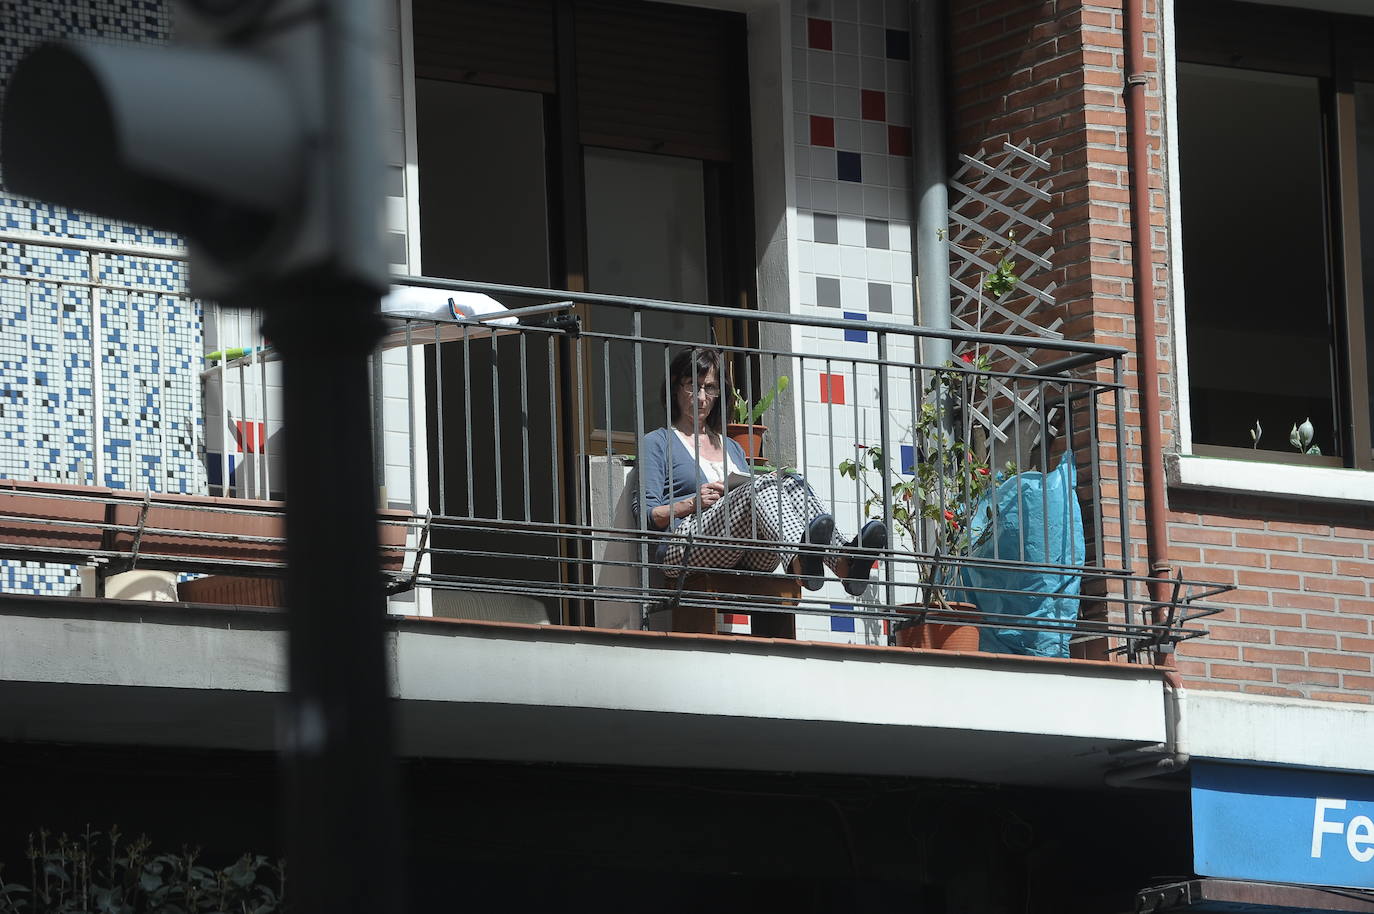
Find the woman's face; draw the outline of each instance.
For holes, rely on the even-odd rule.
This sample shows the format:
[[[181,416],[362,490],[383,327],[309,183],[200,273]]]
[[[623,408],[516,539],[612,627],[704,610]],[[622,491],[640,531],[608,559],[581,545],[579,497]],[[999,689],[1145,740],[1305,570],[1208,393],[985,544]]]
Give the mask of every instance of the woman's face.
[[[675,393],[679,416],[693,420],[693,424],[699,428],[705,428],[707,418],[720,394],[715,368],[711,367],[703,374],[698,374],[695,379],[695,390],[693,380],[690,375],[680,381],[676,388]]]

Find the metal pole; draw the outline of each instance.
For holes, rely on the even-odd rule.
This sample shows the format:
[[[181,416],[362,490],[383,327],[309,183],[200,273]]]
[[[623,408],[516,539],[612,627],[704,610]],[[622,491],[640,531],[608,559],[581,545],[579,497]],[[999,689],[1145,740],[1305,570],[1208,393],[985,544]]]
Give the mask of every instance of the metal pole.
[[[943,15],[943,0],[913,0],[910,6],[913,45],[911,66],[914,146],[913,185],[917,215],[914,245],[919,325],[945,330],[951,327],[948,248],[948,203],[946,154],[945,69]],[[921,337],[920,361],[938,369],[950,358],[950,342],[945,338]]]
[[[335,293],[310,291],[272,310],[269,335],[283,356],[283,406],[286,476],[290,687],[280,740],[287,776],[286,832],[292,871],[306,912],[399,912],[399,813],[392,755],[393,737],[384,644],[386,608],[379,565],[373,458],[370,442],[369,352],[383,332],[373,295],[347,288]],[[330,314],[331,346],[318,346],[318,314]]]
[[[105,338],[99,288],[92,288],[90,300],[90,346],[92,354],[91,371],[92,406],[91,414],[92,428],[92,486],[106,486],[106,456],[104,450],[106,437],[103,425],[104,415],[104,378],[103,371]],[[99,254],[93,252],[90,256],[90,275],[94,281],[100,282],[102,259]],[[32,298],[31,293],[26,312],[32,322]],[[32,336],[30,331],[29,340],[32,347]]]
[[[884,460],[882,484],[883,508],[883,523],[891,531],[893,524],[892,477],[904,469],[901,465],[900,456],[893,453],[889,420],[891,413],[890,393],[887,373],[889,356],[887,334],[879,331],[877,338],[879,385],[879,422],[880,444]],[[890,607],[896,604],[895,571],[891,555],[882,560],[883,575],[886,580],[884,602]]]
[[[371,353],[368,363],[371,385],[370,389],[371,403],[371,445],[373,449],[375,469],[374,485],[379,493],[386,490],[385,459],[385,388],[384,381],[385,369],[383,353],[378,349]],[[264,410],[264,434],[266,423],[265,408]]]
[[[325,131],[331,150],[327,177],[332,255],[268,295],[272,316],[270,337],[282,353],[286,472],[290,687],[281,742],[287,777],[285,800],[287,847],[303,914],[399,914],[403,909],[399,797],[394,768],[390,681],[386,658],[387,614],[379,560],[374,456],[371,449],[368,359],[384,333],[378,302],[387,289],[386,264],[379,231],[384,168],[378,136],[374,43],[381,4],[375,0],[335,0],[323,6]],[[329,315],[331,345],[319,345],[320,315]]]

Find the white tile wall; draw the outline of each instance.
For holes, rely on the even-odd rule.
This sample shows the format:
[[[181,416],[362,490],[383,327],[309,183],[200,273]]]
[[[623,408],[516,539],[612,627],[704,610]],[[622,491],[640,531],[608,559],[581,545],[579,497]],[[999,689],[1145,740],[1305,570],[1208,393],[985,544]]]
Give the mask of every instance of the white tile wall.
[[[792,26],[796,172],[798,312],[833,318],[846,314],[875,321],[910,324],[914,319],[911,247],[909,63],[889,56],[889,39],[899,58],[909,52],[907,4],[898,0],[809,0],[795,4]],[[877,357],[876,334],[849,340],[843,331],[816,329],[799,333],[804,353],[834,357],[828,369],[822,359],[811,360],[800,388],[804,393],[803,439],[797,451],[804,470],[824,502],[834,504],[838,524],[849,537],[863,520],[852,482],[835,483],[834,464],[856,454],[855,444],[880,441],[877,367],[847,360]],[[799,617],[799,638],[877,643],[883,638],[880,625],[824,615]],[[909,414],[910,381],[907,373],[890,369],[888,379],[894,414],[888,425],[894,443],[903,437],[901,414]],[[844,402],[821,403],[822,373],[843,376]],[[911,360],[916,352],[909,338],[889,337],[889,356]],[[837,606],[852,606],[855,600],[834,583],[822,594]]]

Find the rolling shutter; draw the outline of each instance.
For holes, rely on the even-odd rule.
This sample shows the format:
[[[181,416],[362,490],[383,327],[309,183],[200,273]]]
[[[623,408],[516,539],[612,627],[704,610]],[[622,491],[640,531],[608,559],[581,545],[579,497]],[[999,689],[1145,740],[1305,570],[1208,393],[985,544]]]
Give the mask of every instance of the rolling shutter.
[[[553,5],[547,0],[413,0],[413,24],[416,77],[551,93],[556,91]]]
[[[581,141],[588,145],[722,161],[731,159],[731,65],[736,41],[743,37],[744,24],[741,15],[654,3],[619,2],[615,0],[585,0],[576,5],[576,47]]]
[[[744,18],[739,14],[634,0],[579,0],[571,4],[576,36],[577,98],[581,141],[588,145],[720,161],[731,159],[732,87],[747,85],[743,62]],[[552,93],[556,92],[555,3],[548,0],[414,0],[413,19],[416,77]]]

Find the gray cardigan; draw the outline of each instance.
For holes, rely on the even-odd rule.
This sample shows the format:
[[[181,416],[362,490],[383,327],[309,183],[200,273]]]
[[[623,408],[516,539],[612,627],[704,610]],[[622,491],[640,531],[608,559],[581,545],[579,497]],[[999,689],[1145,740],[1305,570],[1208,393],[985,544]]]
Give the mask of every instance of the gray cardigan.
[[[654,508],[695,494],[706,479],[694,455],[670,428],[664,427],[648,434],[641,440],[638,458],[638,484],[632,494],[634,515],[637,526],[643,525],[653,530],[652,522],[648,515]],[[722,438],[730,463],[747,472],[749,464],[740,446],[730,438]],[[684,518],[671,518],[669,529],[676,529]],[[640,489],[643,489],[643,503],[640,502]]]

